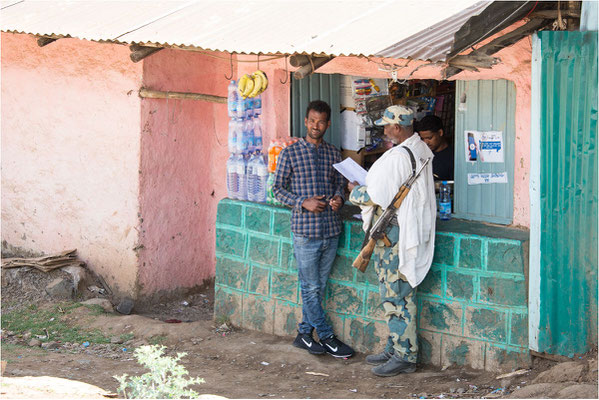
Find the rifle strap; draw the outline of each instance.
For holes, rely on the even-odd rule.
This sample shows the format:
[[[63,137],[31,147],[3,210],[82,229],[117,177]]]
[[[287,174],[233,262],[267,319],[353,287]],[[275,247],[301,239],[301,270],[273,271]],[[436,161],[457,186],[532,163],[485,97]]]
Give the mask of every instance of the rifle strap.
[[[413,176],[416,172],[416,161],[412,151],[406,146],[400,146],[406,149],[410,157],[410,159],[412,167],[412,174]]]

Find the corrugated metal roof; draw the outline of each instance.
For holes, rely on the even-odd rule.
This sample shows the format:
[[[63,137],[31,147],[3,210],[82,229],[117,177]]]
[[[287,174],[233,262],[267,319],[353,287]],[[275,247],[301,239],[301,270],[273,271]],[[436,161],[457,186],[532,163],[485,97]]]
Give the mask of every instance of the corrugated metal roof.
[[[202,49],[243,54],[279,54],[310,53],[334,55],[356,55],[442,60],[450,49],[454,34],[470,17],[479,13],[492,2],[471,0],[442,1],[438,0],[390,0],[384,1],[340,0],[300,1],[281,0],[221,1],[34,1],[24,0],[19,2],[2,0],[0,21],[3,31],[41,35],[71,36],[82,39],[123,43],[153,43],[157,45],[188,46]]]
[[[400,58],[411,58],[424,60],[429,59],[434,61],[444,59],[446,54],[451,50],[455,33],[474,15],[480,14],[491,3],[485,2],[479,2],[468,7],[462,11],[405,39],[400,41],[378,53],[381,57]]]

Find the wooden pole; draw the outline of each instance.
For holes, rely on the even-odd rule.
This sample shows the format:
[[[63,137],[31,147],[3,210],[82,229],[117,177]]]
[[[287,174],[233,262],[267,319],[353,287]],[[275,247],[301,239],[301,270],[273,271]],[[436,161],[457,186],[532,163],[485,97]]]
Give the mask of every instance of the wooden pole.
[[[130,58],[134,63],[138,62],[147,57],[163,49],[162,47],[151,47],[141,46],[133,43],[130,47],[131,53]]]
[[[294,77],[299,80],[304,78],[304,77],[308,76],[314,72],[320,67],[327,63],[333,59],[333,57],[312,57],[312,63],[308,62],[308,64],[304,65],[294,72]]]
[[[139,89],[139,96],[142,98],[167,99],[185,99],[206,101],[211,102],[225,104],[227,103],[227,97],[225,97],[210,95],[197,93],[177,92],[170,92],[154,90],[143,88]]]
[[[296,68],[301,67],[310,63],[310,60],[308,55],[296,54],[289,57],[289,64],[294,67]]]
[[[37,43],[39,47],[43,47],[58,40],[59,39],[54,38],[44,37],[40,37],[37,39]]]

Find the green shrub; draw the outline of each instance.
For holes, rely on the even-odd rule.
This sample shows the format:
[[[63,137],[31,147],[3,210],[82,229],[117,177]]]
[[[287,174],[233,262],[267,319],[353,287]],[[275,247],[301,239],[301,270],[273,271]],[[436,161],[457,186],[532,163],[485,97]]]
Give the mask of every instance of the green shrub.
[[[183,366],[177,364],[180,359],[186,355],[186,353],[177,353],[176,357],[163,356],[165,346],[152,345],[154,346],[142,346],[135,350],[134,355],[139,363],[151,371],[138,377],[128,378],[127,373],[119,377],[114,376],[120,383],[118,390],[120,394],[127,398],[157,399],[186,398],[198,398],[200,394],[190,389],[185,389],[190,385],[204,383],[204,379],[198,378],[189,379],[185,376],[189,374]]]

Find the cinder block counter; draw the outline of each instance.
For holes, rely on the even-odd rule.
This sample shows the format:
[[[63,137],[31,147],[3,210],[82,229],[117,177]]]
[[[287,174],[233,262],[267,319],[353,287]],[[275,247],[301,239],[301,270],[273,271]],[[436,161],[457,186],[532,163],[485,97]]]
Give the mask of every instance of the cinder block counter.
[[[417,289],[419,313],[418,325],[420,352],[420,362],[443,366],[456,364],[494,371],[502,371],[529,365],[527,289],[528,232],[467,221],[438,221],[434,261],[427,278]],[[216,251],[215,318],[227,318],[236,326],[282,336],[294,336],[301,317],[301,299],[293,251],[289,209],[263,204],[225,199],[219,203],[216,226]],[[336,333],[358,351],[373,352],[382,350],[386,339],[386,326],[379,302],[377,276],[371,264],[364,275],[350,266],[359,251],[364,236],[360,220],[346,219],[327,289],[325,308]]]

